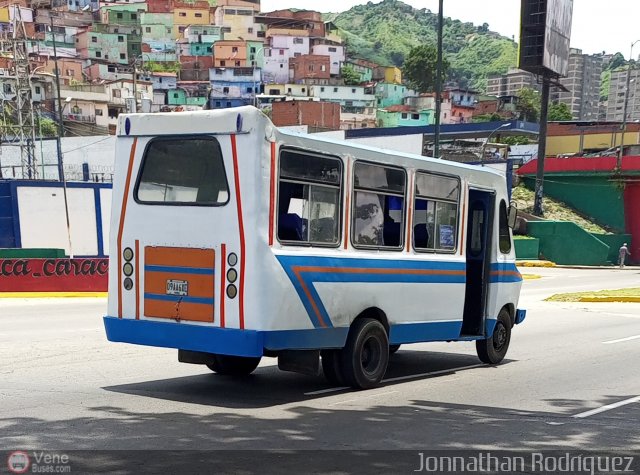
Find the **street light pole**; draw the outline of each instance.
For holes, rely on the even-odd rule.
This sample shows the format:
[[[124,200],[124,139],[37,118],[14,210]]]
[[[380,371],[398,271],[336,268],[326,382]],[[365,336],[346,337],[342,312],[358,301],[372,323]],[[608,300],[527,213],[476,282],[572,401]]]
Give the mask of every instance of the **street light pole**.
[[[503,128],[507,127],[511,124],[505,123],[503,123],[498,127],[491,132],[483,144],[481,155],[481,161],[484,161],[485,150],[486,146],[489,142],[490,138],[499,130]]]
[[[624,98],[623,111],[623,116],[621,128],[621,140],[620,147],[618,152],[616,168],[619,173],[622,168],[622,162],[624,151],[624,143],[627,121],[628,100],[629,96],[629,92],[631,81],[631,62],[633,59],[633,49],[636,43],[640,42],[640,40],[635,40],[631,45],[629,63],[627,70],[626,82],[626,86]]]
[[[442,56],[443,40],[443,0],[439,0],[438,24],[437,39],[437,57],[436,76],[435,93],[436,97],[435,106],[435,114],[434,153],[434,157],[438,159],[440,152],[440,134],[442,90],[443,54]]]

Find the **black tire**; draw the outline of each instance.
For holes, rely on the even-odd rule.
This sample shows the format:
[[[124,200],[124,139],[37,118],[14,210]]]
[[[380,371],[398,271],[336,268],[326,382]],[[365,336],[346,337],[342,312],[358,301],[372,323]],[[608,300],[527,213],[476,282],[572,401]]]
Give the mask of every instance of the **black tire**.
[[[499,314],[492,336],[486,339],[476,341],[476,348],[479,359],[486,364],[498,364],[503,360],[508,350],[510,342],[512,323],[509,313],[504,309]]]
[[[246,357],[216,354],[212,363],[207,365],[211,370],[221,375],[236,376],[245,376],[251,374],[257,367],[261,359],[260,357]]]
[[[331,385],[338,386],[345,386],[345,382],[341,366],[341,355],[340,357],[341,350],[323,350],[321,353],[321,359],[324,376]]]
[[[401,345],[399,344],[395,345],[389,345],[389,353],[390,355],[395,353],[400,349]]]
[[[385,328],[376,320],[368,318],[354,320],[349,333],[345,347],[341,352],[342,373],[346,384],[357,389],[367,389],[376,386],[383,378],[387,368],[389,357],[388,337]]]

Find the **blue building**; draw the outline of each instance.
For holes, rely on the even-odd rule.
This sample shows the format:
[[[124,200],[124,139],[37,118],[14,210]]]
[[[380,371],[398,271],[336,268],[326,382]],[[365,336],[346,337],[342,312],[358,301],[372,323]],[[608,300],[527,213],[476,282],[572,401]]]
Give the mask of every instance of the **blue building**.
[[[260,93],[261,87],[261,68],[211,68],[209,71],[211,90],[209,98],[209,108],[214,109],[236,107],[255,104],[256,99],[256,95]]]

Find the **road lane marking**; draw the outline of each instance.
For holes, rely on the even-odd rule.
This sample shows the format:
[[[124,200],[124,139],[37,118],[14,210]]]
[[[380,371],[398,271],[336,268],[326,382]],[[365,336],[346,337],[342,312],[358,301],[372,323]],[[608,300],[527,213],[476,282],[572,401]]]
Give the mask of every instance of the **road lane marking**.
[[[584,418],[607,411],[640,401],[640,396],[636,396],[619,402],[607,405],[591,410],[577,414],[571,417],[578,418]]]
[[[637,339],[640,339],[640,335],[637,335],[629,337],[613,340],[611,340],[603,342],[603,344],[612,344],[622,342],[629,341]]]
[[[383,379],[381,382],[382,384],[387,383],[413,379],[417,379],[428,376],[434,376],[456,372],[456,371],[470,369],[485,366],[485,365],[481,363],[477,364],[431,372],[415,374],[393,378]],[[304,393],[304,395],[309,396],[319,395],[328,393],[337,392],[350,389],[349,387],[334,387],[321,390]]]
[[[419,378],[427,376],[434,376],[442,374],[452,373],[456,371],[470,369],[484,366],[486,365],[481,363],[472,365],[442,370],[437,371],[404,376],[386,379],[383,380],[382,383],[395,382],[399,381]]]
[[[330,404],[330,406],[332,406],[353,402],[357,402],[363,400],[372,398],[391,394],[399,392],[394,390],[395,391],[390,391],[379,393],[374,394],[357,398],[346,400],[337,401],[337,402]]]

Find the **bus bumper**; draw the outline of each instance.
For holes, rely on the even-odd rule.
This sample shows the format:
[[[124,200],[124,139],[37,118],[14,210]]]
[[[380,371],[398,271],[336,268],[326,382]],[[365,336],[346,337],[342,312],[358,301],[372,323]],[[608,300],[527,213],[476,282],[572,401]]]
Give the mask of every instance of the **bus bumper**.
[[[108,341],[204,352],[237,356],[256,357],[262,356],[265,350],[343,348],[349,328],[335,328],[306,330],[262,331],[213,327],[180,323],[151,321],[106,316],[103,318]]]
[[[526,310],[521,309],[517,309],[516,312],[515,324],[520,324],[525,320],[526,314]]]

